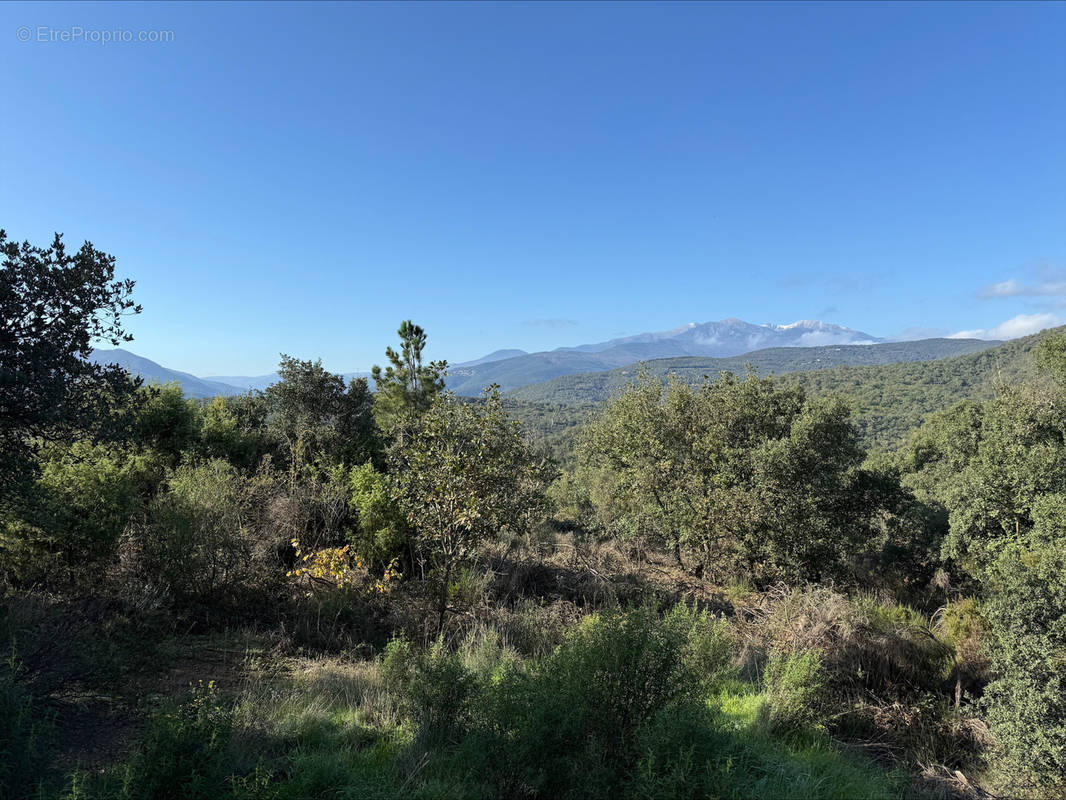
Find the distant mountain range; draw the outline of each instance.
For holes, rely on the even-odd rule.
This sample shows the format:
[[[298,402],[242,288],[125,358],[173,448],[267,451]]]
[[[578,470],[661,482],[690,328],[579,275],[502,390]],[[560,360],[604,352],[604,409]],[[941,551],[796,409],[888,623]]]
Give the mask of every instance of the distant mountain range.
[[[983,340],[935,338],[922,340],[871,344],[809,347],[783,347],[764,349],[726,358],[682,357],[651,360],[610,370],[562,376],[543,382],[520,387],[507,393],[508,397],[522,402],[583,405],[603,402],[626,385],[634,382],[641,367],[650,375],[662,379],[674,374],[688,383],[699,383],[704,376],[713,377],[726,370],[742,376],[749,364],[762,375],[817,371],[840,366],[877,366],[890,364],[931,361],[979,352],[995,347],[1000,342]]]
[[[108,364],[117,363],[133,375],[141,377],[147,383],[164,383],[177,382],[186,395],[196,398],[208,398],[220,395],[234,395],[243,393],[247,390],[212,378],[200,378],[191,374],[166,368],[151,360],[120,348],[116,349],[94,350],[88,360],[100,364]]]
[[[506,391],[571,375],[604,372],[656,359],[695,358],[729,358],[757,351],[765,353],[756,360],[794,364],[786,369],[813,369],[836,363],[885,363],[889,360],[908,361],[935,358],[976,350],[991,345],[970,340],[930,340],[885,344],[885,340],[850,328],[809,319],[785,325],[767,324],[758,325],[731,318],[714,322],[690,323],[669,331],[645,333],[601,342],[535,353],[503,348],[476,360],[450,365],[447,386],[457,394],[475,396],[493,382]],[[203,398],[264,389],[279,379],[277,373],[257,376],[217,376],[201,377],[170,369],[124,349],[94,351],[91,359],[99,363],[117,363],[149,382],[177,382],[189,396]],[[765,355],[770,350],[824,348],[831,347],[837,350],[819,350],[820,355]],[[344,373],[346,379],[367,376],[365,372]],[[786,371],[781,365],[763,368]],[[794,366],[805,363],[813,366]]]
[[[117,363],[132,374],[140,377],[147,383],[178,383],[186,395],[196,398],[211,398],[219,395],[230,396],[246,393],[250,390],[263,390],[280,379],[277,373],[260,376],[213,376],[201,378],[191,374],[167,368],[151,360],[120,348],[93,351],[89,360],[101,364]],[[357,377],[370,377],[368,372],[343,373],[345,380]]]
[[[504,391],[566,375],[604,371],[646,360],[687,356],[710,357],[728,357],[767,348],[824,346],[829,345],[868,345],[886,341],[866,333],[837,325],[813,320],[805,320],[785,325],[766,324],[758,325],[732,318],[703,324],[690,323],[669,331],[645,333],[602,342],[481,362],[454,365],[449,369],[448,388],[460,395],[478,395],[487,386],[496,382]]]

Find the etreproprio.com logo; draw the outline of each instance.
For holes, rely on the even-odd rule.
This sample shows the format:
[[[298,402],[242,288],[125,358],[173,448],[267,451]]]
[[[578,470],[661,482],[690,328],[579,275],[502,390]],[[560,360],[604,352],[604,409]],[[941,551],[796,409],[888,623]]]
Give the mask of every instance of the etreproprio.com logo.
[[[20,26],[16,31],[16,37],[20,42],[35,43],[80,43],[99,44],[122,43],[166,43],[174,41],[174,31],[166,30],[95,29],[75,25],[61,28],[49,26]]]

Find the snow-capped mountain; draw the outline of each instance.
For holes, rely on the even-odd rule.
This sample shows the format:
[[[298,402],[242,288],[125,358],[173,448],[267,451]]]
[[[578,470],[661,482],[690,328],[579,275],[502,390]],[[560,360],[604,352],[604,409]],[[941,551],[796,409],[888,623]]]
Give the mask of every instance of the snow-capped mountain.
[[[886,341],[881,338],[842,326],[815,320],[802,320],[787,324],[755,324],[734,318],[702,323],[691,322],[668,331],[643,333],[609,340],[497,360],[490,363],[472,363],[453,366],[449,373],[448,386],[459,394],[478,394],[484,386],[495,383],[506,389],[546,380],[564,375],[605,370],[653,359],[687,356],[712,357],[729,357],[767,348],[873,344]]]
[[[847,327],[815,320],[802,320],[787,324],[753,324],[733,317],[724,320],[701,323],[691,322],[669,331],[644,333],[615,339],[604,342],[559,349],[591,353],[602,353],[616,348],[670,342],[677,346],[664,345],[669,351],[660,356],[650,355],[646,357],[666,357],[675,355],[730,356],[768,347],[791,346],[816,346],[838,344],[864,344],[881,342],[886,340]]]

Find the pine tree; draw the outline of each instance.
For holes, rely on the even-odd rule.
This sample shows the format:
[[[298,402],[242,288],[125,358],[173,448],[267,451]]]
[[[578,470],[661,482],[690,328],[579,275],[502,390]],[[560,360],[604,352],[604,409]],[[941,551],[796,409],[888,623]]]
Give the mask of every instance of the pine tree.
[[[427,338],[423,329],[408,319],[402,323],[398,331],[401,341],[400,353],[390,347],[386,347],[386,355],[390,363],[384,370],[378,365],[373,366],[372,375],[376,388],[374,408],[375,419],[382,431],[388,433],[404,420],[424,412],[444,389],[447,361],[435,361],[423,364],[422,354]]]

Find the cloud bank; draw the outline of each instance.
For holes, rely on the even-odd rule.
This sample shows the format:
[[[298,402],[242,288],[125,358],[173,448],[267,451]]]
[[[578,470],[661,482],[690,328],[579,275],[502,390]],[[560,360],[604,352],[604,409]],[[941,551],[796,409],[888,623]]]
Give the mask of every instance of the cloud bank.
[[[962,338],[1004,340],[1030,335],[1046,328],[1062,325],[1066,321],[1054,313],[1036,313],[1032,314],[1020,314],[990,329],[977,329],[960,331],[950,334],[948,338]],[[1003,286],[1003,283],[995,286]]]

